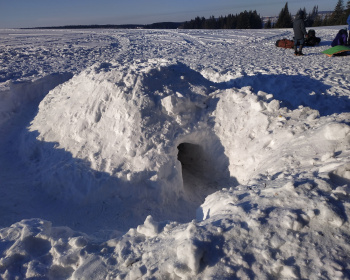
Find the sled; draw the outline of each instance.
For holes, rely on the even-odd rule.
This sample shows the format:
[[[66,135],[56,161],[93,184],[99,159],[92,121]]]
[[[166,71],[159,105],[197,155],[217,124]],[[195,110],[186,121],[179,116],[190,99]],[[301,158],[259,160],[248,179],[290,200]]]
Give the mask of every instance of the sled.
[[[331,57],[331,56],[336,55],[342,53],[348,52],[350,51],[350,47],[345,46],[341,45],[337,45],[339,46],[335,46],[321,52],[323,53]]]

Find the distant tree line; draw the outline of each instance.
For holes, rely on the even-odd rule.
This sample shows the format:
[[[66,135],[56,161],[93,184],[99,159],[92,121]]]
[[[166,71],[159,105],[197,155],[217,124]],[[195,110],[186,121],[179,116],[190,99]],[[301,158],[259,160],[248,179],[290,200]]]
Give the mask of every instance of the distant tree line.
[[[73,25],[59,26],[46,27],[24,28],[21,29],[176,29],[180,27],[183,23],[173,22],[158,22],[160,23],[146,24],[148,25],[135,24],[113,25],[107,24],[109,25]]]
[[[55,26],[44,27],[24,28],[20,28],[23,29],[131,29],[144,28],[144,25],[125,24],[126,25],[110,25],[112,24],[104,25],[99,25],[93,24],[95,25],[75,25]]]
[[[274,23],[269,19],[263,27],[263,22],[259,14],[255,11],[245,11],[235,15],[230,14],[227,16],[220,16],[218,19],[212,16],[207,19],[203,17],[196,17],[196,18],[186,22],[178,28],[189,29],[250,29],[271,28],[291,28],[293,24],[293,17],[289,11],[287,2],[279,14],[277,21]],[[330,15],[323,16],[318,13],[318,6],[314,6],[311,12],[307,13],[306,8],[298,10],[304,11],[305,17],[305,27],[311,27],[322,26],[341,25],[346,24],[346,20],[350,12],[350,0],[348,0],[345,7],[343,0],[338,0],[338,1],[334,10]]]
[[[331,14],[324,17],[321,16],[318,11],[318,6],[314,6],[311,12],[307,13],[306,9],[299,9],[298,13],[303,10],[305,17],[305,27],[329,26],[338,25],[342,25],[346,24],[346,20],[350,13],[350,0],[347,1],[346,7],[345,8],[343,0],[338,0],[334,10]],[[291,28],[293,24],[293,18],[288,8],[288,1],[280,12],[276,23],[272,23],[270,19],[265,25],[265,28]]]
[[[148,29],[176,29],[180,27],[183,23],[175,22],[158,22],[160,23],[155,23],[144,25],[143,28]]]
[[[256,11],[245,11],[235,15],[230,14],[227,16],[220,16],[218,19],[212,16],[208,19],[201,17],[197,17],[193,20],[188,21],[183,24],[180,28],[187,29],[261,29],[263,26],[263,22],[260,16]]]

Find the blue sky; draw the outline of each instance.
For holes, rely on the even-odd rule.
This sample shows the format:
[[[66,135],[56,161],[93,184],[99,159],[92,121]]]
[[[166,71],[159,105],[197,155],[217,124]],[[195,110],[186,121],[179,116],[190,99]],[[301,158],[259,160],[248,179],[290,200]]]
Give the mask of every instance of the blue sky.
[[[255,10],[262,16],[278,15],[280,11],[284,6],[287,1],[269,0],[173,0],[98,0],[0,0],[0,28],[32,27],[66,25],[87,24],[145,24],[166,21],[184,21],[192,19],[198,16],[208,17],[212,15],[216,17],[221,15],[234,14],[239,13],[245,10]],[[299,8],[306,8],[308,12],[317,4],[320,11],[333,10],[338,0],[320,0],[316,1],[300,0],[290,0],[288,3],[289,9],[292,14],[296,12]]]

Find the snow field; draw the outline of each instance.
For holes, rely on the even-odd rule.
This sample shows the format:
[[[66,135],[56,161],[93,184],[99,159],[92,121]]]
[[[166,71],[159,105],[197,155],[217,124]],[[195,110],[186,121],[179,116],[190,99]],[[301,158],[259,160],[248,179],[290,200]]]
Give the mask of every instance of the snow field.
[[[51,34],[4,32],[2,44],[8,64],[2,73],[11,73],[12,69],[20,69],[18,79],[5,75],[1,87],[0,111],[2,118],[0,144],[1,225],[0,234],[0,276],[5,279],[335,279],[349,279],[349,236],[350,150],[348,57],[328,58],[319,54],[327,45],[338,27],[317,29],[317,36],[322,37],[322,46],[304,49],[308,56],[295,58],[290,50],[275,49],[274,41],[290,34],[289,30],[253,30],[254,36],[247,36],[246,31],[120,31],[82,32],[58,31]],[[68,47],[72,55],[69,64],[62,56],[39,74],[22,65],[25,56],[9,56],[11,51],[18,52],[15,36],[31,42],[21,50],[34,49],[39,53],[48,48],[61,50],[61,44],[78,39],[76,44]],[[87,46],[95,64],[83,60],[87,55],[76,50]],[[30,55],[33,68],[41,67],[40,60]],[[53,46],[50,41],[58,34],[65,34]],[[38,41],[32,38],[44,37]]]

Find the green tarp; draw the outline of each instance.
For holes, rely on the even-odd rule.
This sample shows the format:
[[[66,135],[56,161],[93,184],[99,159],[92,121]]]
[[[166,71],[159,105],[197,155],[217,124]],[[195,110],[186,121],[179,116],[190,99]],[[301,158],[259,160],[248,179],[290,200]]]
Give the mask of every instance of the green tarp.
[[[350,51],[350,47],[345,46],[341,45],[337,45],[339,46],[332,47],[322,52],[323,53],[329,56],[333,56],[333,55],[341,53]]]

